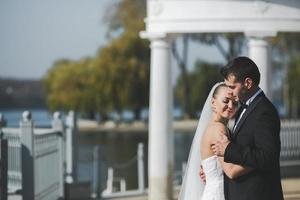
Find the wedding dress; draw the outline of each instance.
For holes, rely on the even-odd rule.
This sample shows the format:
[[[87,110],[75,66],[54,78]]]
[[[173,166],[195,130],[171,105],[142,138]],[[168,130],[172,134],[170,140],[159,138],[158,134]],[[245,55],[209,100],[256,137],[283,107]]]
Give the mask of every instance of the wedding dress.
[[[211,90],[207,98],[202,110],[195,135],[194,136],[184,176],[178,200],[224,200],[223,175],[222,169],[218,160],[216,156],[212,156],[203,160],[201,159],[200,148],[203,133],[210,122],[212,114],[211,103],[213,92],[218,85],[223,83],[217,83]],[[199,175],[201,165],[202,165],[206,178],[206,184],[204,184]]]
[[[202,164],[203,170],[206,176],[206,182],[202,196],[201,200],[225,200],[224,195],[223,176],[223,172],[220,164],[218,160],[217,156],[212,156],[202,160]]]

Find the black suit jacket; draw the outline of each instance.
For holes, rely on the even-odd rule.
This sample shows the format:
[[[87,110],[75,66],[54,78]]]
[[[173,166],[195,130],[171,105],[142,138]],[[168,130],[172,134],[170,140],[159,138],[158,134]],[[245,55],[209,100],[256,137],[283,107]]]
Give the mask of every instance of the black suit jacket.
[[[226,200],[283,200],[282,189],[280,175],[280,165],[279,161],[280,151],[280,120],[276,109],[271,102],[265,96],[262,91],[250,104],[246,110],[232,135],[231,141],[225,150],[224,161],[240,165],[254,168],[254,170],[249,173],[239,177],[233,180],[224,175],[224,191]]]

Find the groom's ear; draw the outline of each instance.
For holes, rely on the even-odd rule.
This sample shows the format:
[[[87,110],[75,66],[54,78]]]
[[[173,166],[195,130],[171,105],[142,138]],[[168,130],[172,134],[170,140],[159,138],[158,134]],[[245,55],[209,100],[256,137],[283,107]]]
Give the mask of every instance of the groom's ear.
[[[244,84],[247,89],[249,89],[253,87],[253,80],[250,78],[246,78]]]

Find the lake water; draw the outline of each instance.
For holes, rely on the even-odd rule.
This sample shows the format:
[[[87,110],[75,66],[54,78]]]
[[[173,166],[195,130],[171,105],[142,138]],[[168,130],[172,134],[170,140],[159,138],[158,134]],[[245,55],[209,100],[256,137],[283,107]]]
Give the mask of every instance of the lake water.
[[[51,126],[52,114],[47,111],[48,110],[41,109],[39,110],[30,110],[30,111],[32,114],[32,118],[36,127],[49,127]],[[0,113],[3,115],[7,122],[7,126],[10,127],[18,127],[19,125],[19,123],[22,118],[22,112],[23,114],[24,110],[17,109],[19,110],[0,110]]]
[[[105,188],[108,167],[114,166],[114,177],[118,178],[122,178],[126,179],[127,189],[135,189],[138,187],[137,182],[137,162],[131,158],[136,157],[138,143],[144,143],[145,178],[147,177],[148,165],[147,161],[148,149],[148,136],[147,132],[143,133],[94,133],[89,133],[79,134],[78,141],[79,145],[78,166],[78,179],[81,181],[92,181],[93,177],[93,150],[96,145],[98,145],[100,149],[100,167],[101,187]],[[181,171],[182,163],[187,161],[189,150],[193,134],[175,132],[174,143],[174,149],[175,153],[174,157],[175,167],[175,171]],[[181,181],[180,176],[177,181]],[[131,159],[132,162],[128,163]],[[147,178],[146,181],[146,187],[147,185]]]
[[[97,146],[99,147],[100,163],[99,177],[101,181],[101,188],[104,189],[106,185],[107,175],[107,169],[112,166],[115,167],[114,173],[114,177],[124,178],[126,181],[127,189],[137,189],[137,162],[131,159],[136,156],[137,152],[138,143],[144,143],[145,179],[146,177],[145,183],[147,187],[147,177],[148,165],[147,161],[148,147],[148,132],[132,133],[94,132],[88,133],[78,133],[78,150],[77,173],[78,181],[93,181],[93,149]],[[182,163],[188,159],[189,148],[192,141],[193,134],[175,132],[174,141],[175,161],[175,171],[180,171]],[[51,123],[52,114],[45,110],[32,110],[32,118],[36,127],[50,127]],[[7,121],[7,127],[18,127],[24,110],[0,110],[0,111],[4,116]],[[128,163],[129,159],[133,162]]]

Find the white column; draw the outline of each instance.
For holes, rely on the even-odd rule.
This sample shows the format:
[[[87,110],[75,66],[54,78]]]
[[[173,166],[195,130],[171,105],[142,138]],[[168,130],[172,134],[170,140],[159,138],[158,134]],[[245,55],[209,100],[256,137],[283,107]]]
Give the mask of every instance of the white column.
[[[21,170],[22,176],[22,195],[24,200],[34,199],[35,195],[35,193],[37,190],[36,186],[42,183],[36,183],[37,180],[35,176],[35,162],[34,156],[35,158],[34,143],[34,124],[33,124],[31,112],[27,111],[24,111],[22,115],[22,120],[20,121],[20,125],[21,147],[21,166],[22,172]]]
[[[143,151],[144,147],[143,143],[139,143],[138,146],[137,154],[138,156],[137,164],[138,172],[138,190],[143,193],[145,191],[144,178],[144,155]]]
[[[59,171],[60,178],[59,181],[60,197],[64,197],[64,154],[64,146],[63,142],[64,134],[64,124],[63,122],[61,113],[56,111],[53,115],[52,128],[53,129],[60,133],[58,138],[59,144],[58,143],[59,157],[59,166],[60,164]]]
[[[165,37],[156,37],[151,39],[151,66],[150,89],[150,101],[149,124],[149,172],[149,200],[172,200],[172,182],[173,160],[173,150],[172,152],[173,144],[172,129],[171,125],[172,121],[172,99],[173,95],[171,81],[170,52],[169,46],[170,42]]]
[[[272,94],[271,87],[272,81],[271,83],[272,73],[272,69],[270,61],[270,57],[269,46],[268,42],[263,38],[265,37],[249,37],[248,47],[249,57],[255,62],[258,67],[260,71],[261,76],[260,79],[260,86],[265,93],[268,97],[270,99],[272,99]]]
[[[69,111],[68,115],[66,119],[66,167],[66,183],[73,184],[71,183],[76,182],[77,172],[76,161],[77,163],[77,141],[76,137],[77,137],[76,133],[77,129],[76,120],[76,116],[74,111]]]

